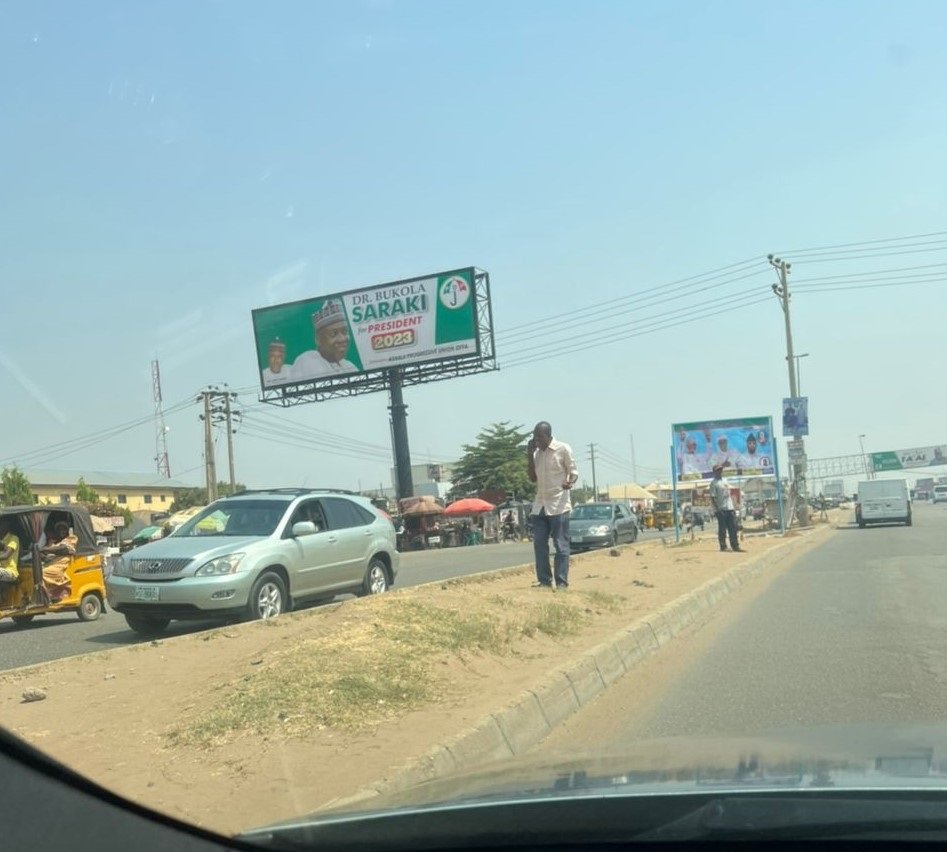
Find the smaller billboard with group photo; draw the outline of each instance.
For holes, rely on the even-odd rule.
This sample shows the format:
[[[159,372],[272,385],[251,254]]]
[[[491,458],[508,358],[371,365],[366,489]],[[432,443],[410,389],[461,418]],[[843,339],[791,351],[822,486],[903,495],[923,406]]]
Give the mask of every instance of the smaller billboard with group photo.
[[[794,398],[784,398],[782,408],[783,436],[796,438],[808,436],[809,432],[808,403],[808,397],[796,397]]]
[[[677,424],[672,427],[677,481],[688,481],[712,478],[714,466],[723,465],[725,475],[750,476],[775,475],[772,421],[770,417],[742,418]]]

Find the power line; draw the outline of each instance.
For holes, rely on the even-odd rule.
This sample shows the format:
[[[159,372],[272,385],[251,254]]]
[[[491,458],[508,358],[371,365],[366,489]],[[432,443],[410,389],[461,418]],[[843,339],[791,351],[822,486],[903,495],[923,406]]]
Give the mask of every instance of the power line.
[[[939,231],[930,233],[878,239],[866,241],[843,243],[805,248],[787,249],[774,253],[780,255],[792,255],[796,256],[812,252],[877,245],[884,243],[891,243],[912,240],[922,240],[934,237],[947,237],[947,231]]]
[[[305,427],[284,423],[263,417],[257,412],[245,415],[244,422],[255,426],[259,430],[261,429],[307,441],[312,446],[318,446],[330,449],[337,449],[390,459],[390,450],[382,447],[368,446],[346,441],[341,438],[328,439]]]
[[[651,293],[668,293],[691,287],[695,283],[702,283],[739,272],[744,272],[751,266],[760,266],[763,260],[749,259],[719,269],[671,282],[650,287],[632,294],[613,298],[581,308],[555,314],[526,323],[511,326],[497,333],[497,338],[505,340],[519,336],[518,329],[525,329],[525,333],[530,332],[538,326],[557,325],[563,321],[570,322],[576,317],[591,312],[596,313],[608,309],[617,304],[640,299]],[[762,267],[759,272],[766,272]]]
[[[553,344],[547,351],[529,357],[516,359],[501,366],[507,369],[567,355],[593,348],[599,348],[609,343],[631,339],[698,321],[729,312],[738,310],[769,301],[771,296],[765,295],[753,299],[724,306],[714,311],[705,311],[702,306],[695,306],[694,316],[671,322],[662,322],[649,327],[635,330],[626,334],[615,334],[606,339],[598,339],[592,342],[563,348]]]
[[[517,335],[514,346],[534,337],[546,336],[556,327],[565,327],[571,329],[613,318],[634,312],[649,309],[658,305],[692,297],[696,294],[720,288],[739,281],[764,275],[767,270],[762,269],[705,286],[680,292],[661,298],[650,296],[641,304],[632,304],[619,310],[610,310],[576,322],[567,317],[546,328],[540,329],[530,333],[523,332]],[[725,295],[717,298],[727,298]]]
[[[153,422],[153,414],[66,441],[56,443],[30,451],[20,453],[0,460],[0,465],[14,463],[32,466],[39,466],[107,441],[119,435]],[[192,403],[187,399],[165,410],[165,416],[181,411]]]
[[[925,280],[879,283],[870,284],[864,282],[857,284],[838,286],[816,287],[811,286],[798,288],[796,292],[800,291],[807,295],[815,293],[823,293],[854,290],[862,290],[892,287],[917,286],[924,284],[928,284],[939,283],[947,281],[947,277],[939,277]]]

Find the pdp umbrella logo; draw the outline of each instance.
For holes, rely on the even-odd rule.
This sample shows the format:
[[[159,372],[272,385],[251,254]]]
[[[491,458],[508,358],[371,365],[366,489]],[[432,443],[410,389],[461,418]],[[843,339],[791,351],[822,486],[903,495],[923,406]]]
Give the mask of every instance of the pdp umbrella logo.
[[[439,300],[444,307],[451,310],[455,310],[464,306],[469,301],[471,288],[469,283],[462,276],[450,276],[444,280],[439,289]]]

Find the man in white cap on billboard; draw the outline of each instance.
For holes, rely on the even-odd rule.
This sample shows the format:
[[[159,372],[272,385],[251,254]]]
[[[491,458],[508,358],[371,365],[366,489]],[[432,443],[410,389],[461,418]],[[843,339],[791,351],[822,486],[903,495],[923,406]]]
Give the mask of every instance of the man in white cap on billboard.
[[[321,308],[311,316],[317,349],[304,352],[296,359],[292,373],[293,381],[297,382],[358,371],[357,367],[345,358],[349,348],[349,333],[344,310],[341,301],[337,299],[332,299],[325,302]]]
[[[268,346],[268,367],[261,371],[264,386],[268,387],[285,384],[292,381],[291,374],[292,364],[285,363],[286,348],[285,343],[276,337]]]

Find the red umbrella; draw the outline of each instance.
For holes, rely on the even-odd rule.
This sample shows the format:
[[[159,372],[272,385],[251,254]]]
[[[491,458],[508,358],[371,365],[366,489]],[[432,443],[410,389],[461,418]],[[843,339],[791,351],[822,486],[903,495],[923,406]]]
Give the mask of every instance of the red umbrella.
[[[444,514],[448,516],[459,516],[486,513],[495,510],[495,505],[478,498],[466,498],[453,502],[444,509]]]

